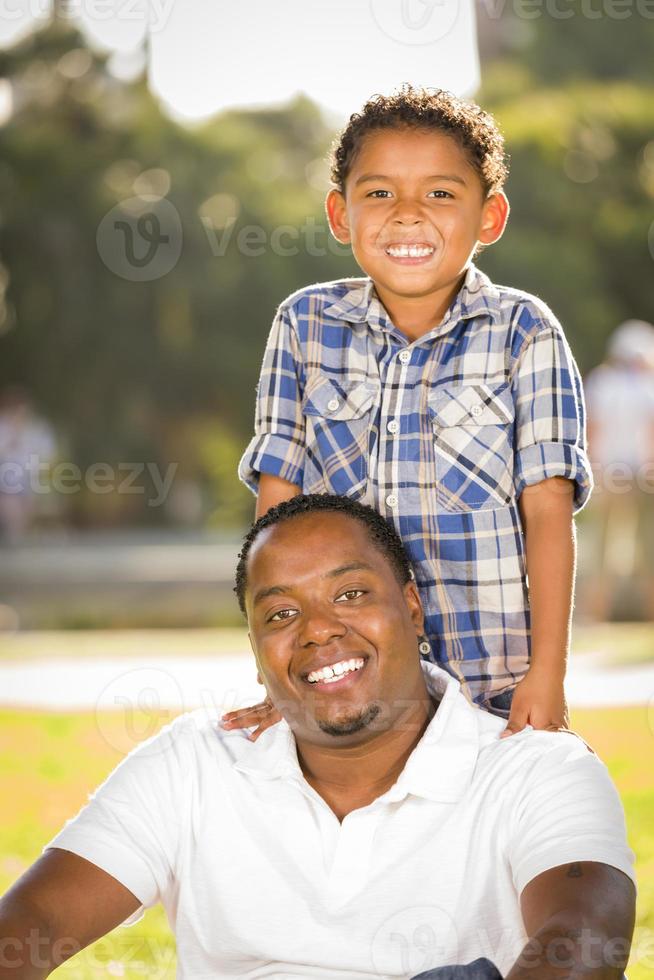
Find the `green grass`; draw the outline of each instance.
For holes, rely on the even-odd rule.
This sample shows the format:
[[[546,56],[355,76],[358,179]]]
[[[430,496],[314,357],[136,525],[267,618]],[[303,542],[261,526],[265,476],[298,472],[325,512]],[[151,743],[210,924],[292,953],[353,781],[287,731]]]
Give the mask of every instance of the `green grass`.
[[[42,847],[83,804],[88,793],[110,772],[130,745],[120,713],[84,713],[66,714],[0,710],[0,798],[4,802],[0,827],[0,894],[40,855]],[[651,938],[654,933],[654,777],[651,764],[654,731],[653,720],[644,707],[573,711],[572,726],[589,742],[607,764],[624,802],[631,845],[636,852],[639,887],[638,922],[628,980],[645,980],[652,975],[654,952]],[[59,969],[56,975],[81,980],[116,976],[131,980],[147,977],[156,980],[172,980],[175,975],[175,945],[162,909],[154,908],[131,928],[117,929]],[[136,731],[146,731],[153,719],[145,716],[133,720]],[[156,721],[158,726],[171,719],[164,713]]]
[[[654,661],[654,631],[652,623],[636,622],[634,623],[605,623],[589,625],[575,625],[573,632],[573,653],[592,653],[598,655],[604,666],[628,666]]]

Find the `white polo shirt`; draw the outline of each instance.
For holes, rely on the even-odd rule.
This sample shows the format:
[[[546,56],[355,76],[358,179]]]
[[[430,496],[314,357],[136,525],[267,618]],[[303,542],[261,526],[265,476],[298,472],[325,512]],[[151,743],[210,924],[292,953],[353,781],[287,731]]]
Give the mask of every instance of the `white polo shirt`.
[[[424,663],[429,689],[442,697],[438,710],[394,786],[371,804],[347,815],[342,823],[303,778],[290,728],[282,721],[251,744],[242,731],[225,732],[202,710],[184,715],[130,754],[91,798],[91,802],[48,844],[80,854],[122,882],[147,907],[161,900],[176,936],[179,978],[315,978],[353,980],[412,976],[426,969],[488,956],[505,974],[526,942],[518,894],[533,877],[552,867],[575,861],[603,861],[633,878],[633,854],[627,847],[622,806],[604,765],[574,734],[526,731],[500,742],[503,721],[469,704],[453,678],[433,665]]]

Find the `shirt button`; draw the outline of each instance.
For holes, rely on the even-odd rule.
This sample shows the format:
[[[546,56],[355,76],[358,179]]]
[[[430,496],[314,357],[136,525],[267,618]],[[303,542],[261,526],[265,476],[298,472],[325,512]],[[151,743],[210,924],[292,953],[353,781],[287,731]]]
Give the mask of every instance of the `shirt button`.
[[[339,407],[339,403],[337,399],[333,398],[328,402],[327,407],[329,411],[334,411]]]
[[[475,417],[477,417],[481,415],[483,410],[481,405],[477,404],[472,406],[471,410],[471,414]]]
[[[404,349],[400,352],[399,356],[399,360],[404,364],[408,363],[411,358],[411,354],[409,350]]]
[[[393,508],[397,507],[398,503],[398,499],[396,495],[391,494],[386,497],[385,501],[388,507]]]
[[[397,433],[399,429],[399,424],[396,419],[391,419],[387,424],[387,430],[391,433]]]

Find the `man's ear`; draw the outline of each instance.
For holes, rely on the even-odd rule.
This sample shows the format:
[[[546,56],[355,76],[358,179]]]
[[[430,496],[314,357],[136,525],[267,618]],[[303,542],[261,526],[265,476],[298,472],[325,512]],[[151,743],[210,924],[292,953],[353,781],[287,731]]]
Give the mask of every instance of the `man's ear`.
[[[248,638],[250,645],[252,651],[255,657],[255,660],[258,667],[258,660],[256,648],[251,634],[248,630]],[[257,670],[256,679],[258,684],[264,686],[264,681],[263,681],[259,670]]]
[[[422,636],[424,632],[424,614],[418,589],[415,582],[412,578],[404,587],[404,593],[405,599],[409,608],[411,619],[415,627],[417,636]]]
[[[484,203],[480,231],[478,239],[480,244],[489,245],[498,241],[504,232],[510,212],[509,200],[502,190],[489,196]]]
[[[342,193],[335,189],[331,189],[328,194],[325,201],[325,207],[331,232],[336,240],[342,244],[348,244],[351,240],[346,205],[344,197]]]

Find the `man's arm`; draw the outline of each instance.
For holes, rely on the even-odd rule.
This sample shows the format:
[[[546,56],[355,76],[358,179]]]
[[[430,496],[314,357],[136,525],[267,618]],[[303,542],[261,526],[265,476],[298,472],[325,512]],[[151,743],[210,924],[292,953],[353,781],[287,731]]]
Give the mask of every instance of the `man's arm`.
[[[540,874],[527,884],[521,895],[521,909],[526,931],[530,938],[505,980],[609,980],[621,980],[627,963],[635,918],[635,889],[631,880],[620,871],[606,864],[593,862],[579,862],[557,867]]]
[[[0,900],[0,980],[41,980],[69,958],[116,927],[131,915],[142,904],[129,890],[114,878],[90,862],[70,852],[55,848],[46,851]]]

